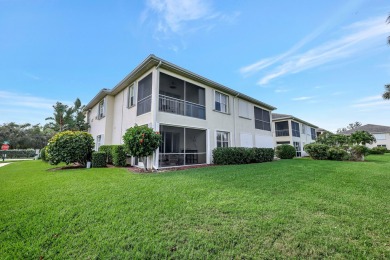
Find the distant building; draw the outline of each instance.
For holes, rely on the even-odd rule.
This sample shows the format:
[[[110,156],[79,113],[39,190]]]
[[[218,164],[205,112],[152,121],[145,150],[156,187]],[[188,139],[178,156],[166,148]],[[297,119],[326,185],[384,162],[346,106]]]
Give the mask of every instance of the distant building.
[[[390,127],[388,126],[377,125],[371,124],[367,124],[347,131],[341,132],[341,134],[349,135],[357,131],[365,131],[370,133],[376,138],[376,142],[372,144],[367,144],[366,146],[370,148],[377,147],[384,147],[388,149],[390,148]]]
[[[288,144],[294,146],[296,150],[296,157],[309,156],[303,149],[305,144],[315,142],[316,138],[316,129],[319,127],[291,115],[272,113],[272,121],[274,126],[275,132],[275,145]]]

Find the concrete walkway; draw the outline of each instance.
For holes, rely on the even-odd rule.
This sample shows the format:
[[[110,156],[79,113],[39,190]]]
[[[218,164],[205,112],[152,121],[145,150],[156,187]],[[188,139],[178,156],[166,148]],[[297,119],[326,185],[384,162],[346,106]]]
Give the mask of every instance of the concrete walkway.
[[[11,163],[0,163],[0,167],[10,164]]]

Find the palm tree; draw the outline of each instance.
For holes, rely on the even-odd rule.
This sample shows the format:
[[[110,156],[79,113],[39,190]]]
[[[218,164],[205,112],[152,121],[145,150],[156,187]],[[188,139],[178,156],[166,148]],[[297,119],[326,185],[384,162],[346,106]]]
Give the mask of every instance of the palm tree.
[[[390,24],[390,15],[389,15],[386,20],[387,23]],[[390,36],[388,36],[387,41],[390,46]]]
[[[390,100],[390,84],[386,84],[388,85],[385,85],[385,91],[382,96],[384,100],[385,99]]]

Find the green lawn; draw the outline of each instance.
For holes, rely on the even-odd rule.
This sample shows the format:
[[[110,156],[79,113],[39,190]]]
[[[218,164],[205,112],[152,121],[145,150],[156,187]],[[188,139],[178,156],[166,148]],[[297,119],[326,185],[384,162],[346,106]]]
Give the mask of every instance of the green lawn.
[[[124,169],[89,169],[58,171],[46,171],[52,167],[39,161],[16,162],[0,168],[0,259],[51,259],[55,258],[106,259],[217,258],[222,259],[281,258],[390,258],[390,154],[380,156],[369,156],[366,162],[350,162],[316,161],[305,159],[284,160],[268,163],[237,166],[219,166],[156,174],[134,174]]]

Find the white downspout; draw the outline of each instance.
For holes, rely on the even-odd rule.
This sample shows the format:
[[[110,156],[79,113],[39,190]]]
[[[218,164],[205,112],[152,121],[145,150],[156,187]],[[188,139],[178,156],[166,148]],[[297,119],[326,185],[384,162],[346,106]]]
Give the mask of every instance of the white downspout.
[[[237,138],[236,129],[236,117],[235,104],[235,100],[239,95],[241,93],[237,93],[237,94],[233,99],[233,116],[234,132],[234,147],[237,147],[236,138],[237,140],[236,136]]]

